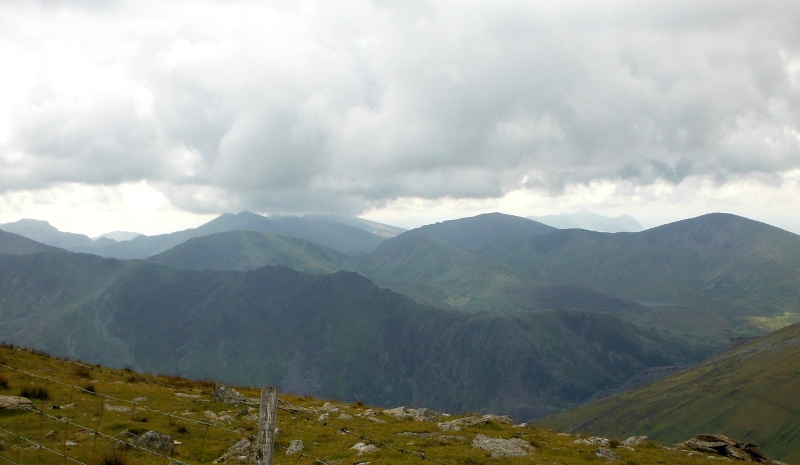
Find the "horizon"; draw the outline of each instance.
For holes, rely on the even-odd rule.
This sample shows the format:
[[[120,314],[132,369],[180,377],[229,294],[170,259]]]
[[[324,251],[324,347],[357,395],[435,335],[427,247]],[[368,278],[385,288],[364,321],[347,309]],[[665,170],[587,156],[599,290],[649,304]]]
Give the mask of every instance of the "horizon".
[[[643,231],[676,222],[695,218],[713,214],[730,214],[748,219],[753,221],[757,221],[782,229],[791,233],[800,235],[800,231],[794,231],[766,222],[740,215],[728,212],[709,212],[694,216],[678,219],[655,225],[645,225],[636,218],[630,215],[624,214],[612,216],[601,215],[586,209],[578,210],[580,211],[559,214],[547,215],[515,215],[504,212],[483,212],[472,215],[461,217],[446,218],[426,223],[421,223],[411,227],[406,227],[361,217],[349,216],[351,218],[359,218],[407,230],[414,229],[423,226],[440,222],[467,218],[484,214],[495,213],[501,213],[528,219],[539,222],[535,217],[554,216],[564,216],[573,215],[578,213],[585,212],[601,216],[608,219],[615,219],[623,216],[627,216],[638,222],[642,227]],[[171,230],[149,234],[140,231],[128,230],[106,230],[100,233],[90,234],[80,231],[71,231],[62,229],[48,220],[43,218],[20,218],[16,220],[4,222],[0,224],[11,223],[24,220],[44,221],[62,232],[85,235],[95,240],[107,234],[122,232],[123,233],[135,233],[147,236],[153,236],[165,234],[169,234],[189,229],[194,229],[226,214],[255,213],[268,218],[275,218],[283,216],[295,216],[302,217],[308,215],[315,215],[314,213],[295,215],[266,215],[256,212],[252,212],[245,210],[238,212],[225,212],[219,215],[215,215],[210,219],[201,223],[180,229]]]
[[[800,233],[800,24],[800,4],[775,0],[758,3],[736,1],[720,6],[684,1],[661,5],[620,0],[601,4],[582,2],[508,2],[426,0],[400,4],[362,0],[331,2],[218,2],[211,0],[163,3],[29,0],[0,4],[0,57],[11,71],[0,76],[0,224],[23,218],[44,218],[61,230],[96,235],[115,230],[138,231],[149,235],[195,227],[227,211],[247,210],[267,214],[340,213],[406,228],[493,211],[523,216],[542,216],[586,209],[608,217],[630,214],[646,228],[721,210]]]

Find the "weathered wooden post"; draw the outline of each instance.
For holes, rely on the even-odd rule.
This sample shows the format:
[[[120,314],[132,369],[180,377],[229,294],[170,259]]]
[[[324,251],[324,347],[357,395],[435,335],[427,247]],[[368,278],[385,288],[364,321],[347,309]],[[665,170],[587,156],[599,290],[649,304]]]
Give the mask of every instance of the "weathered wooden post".
[[[256,465],[272,465],[273,457],[273,448],[276,423],[278,387],[266,387],[262,389],[260,403],[259,421],[257,441]]]

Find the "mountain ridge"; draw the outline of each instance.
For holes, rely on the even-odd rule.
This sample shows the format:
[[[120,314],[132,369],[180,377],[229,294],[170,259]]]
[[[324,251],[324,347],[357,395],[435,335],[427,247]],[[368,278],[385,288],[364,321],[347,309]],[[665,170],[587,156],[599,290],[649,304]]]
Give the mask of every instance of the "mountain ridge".
[[[420,305],[409,298],[380,287],[357,273],[342,271],[325,275],[304,274],[285,267],[263,267],[249,272],[184,270],[142,261],[122,261],[81,254],[40,253],[26,256],[0,255],[0,339],[96,363],[203,378],[214,377],[238,384],[282,384],[304,394],[368,401],[377,405],[415,405],[449,411],[489,409],[527,419],[580,403],[602,386],[621,382],[647,367],[700,361],[708,350],[631,325],[610,314],[569,309],[511,314],[465,313]]]

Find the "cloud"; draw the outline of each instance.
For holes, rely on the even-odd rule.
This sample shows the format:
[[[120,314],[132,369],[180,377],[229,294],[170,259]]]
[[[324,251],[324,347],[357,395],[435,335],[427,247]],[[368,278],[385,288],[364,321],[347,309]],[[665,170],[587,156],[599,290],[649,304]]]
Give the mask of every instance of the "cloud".
[[[100,186],[148,182],[180,208],[205,213],[245,209],[281,213],[328,211],[357,213],[386,205],[398,199],[501,198],[520,188],[560,196],[576,186],[619,182],[636,186],[681,185],[692,179],[709,179],[719,185],[746,178],[774,180],[800,166],[800,4],[786,1],[709,3],[681,1],[662,4],[635,2],[414,1],[410,2],[342,0],[335,2],[92,2],[6,2],[0,5],[0,61],[15,72],[0,76],[0,189],[6,192],[75,183]]]

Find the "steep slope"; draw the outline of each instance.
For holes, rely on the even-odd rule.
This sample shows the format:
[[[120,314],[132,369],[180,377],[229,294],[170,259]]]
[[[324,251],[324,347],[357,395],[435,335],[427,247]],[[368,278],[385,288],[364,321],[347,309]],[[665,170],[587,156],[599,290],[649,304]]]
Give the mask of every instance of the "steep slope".
[[[698,366],[669,377],[636,391],[609,398],[541,420],[541,424],[570,431],[588,431],[620,437],[630,434],[646,434],[653,439],[666,443],[681,441],[696,432],[718,432],[745,442],[757,443],[771,457],[793,463],[800,463],[800,353],[800,324],[795,324],[720,355]]]
[[[242,271],[255,269],[267,265],[283,265],[296,270],[311,273],[328,273],[349,268],[345,263],[347,257],[331,249],[297,237],[275,235],[254,231],[230,231],[191,239],[167,251],[149,258],[150,262],[197,270],[213,269],[218,270],[237,270]]]
[[[422,236],[436,239],[464,249],[469,249],[499,238],[510,237],[533,237],[547,233],[556,229],[531,220],[501,213],[489,213],[467,218],[446,221],[424,226],[407,231],[397,236],[396,241],[412,236]]]
[[[410,296],[423,303],[475,310],[508,310],[506,287],[519,282],[508,266],[476,255],[451,244],[427,236],[401,235],[382,244],[374,251],[358,258],[358,271],[381,285]]]
[[[54,252],[59,250],[58,248],[43,244],[32,240],[17,234],[12,233],[0,230],[0,253],[9,254],[28,254],[42,252]]]
[[[449,411],[489,409],[527,419],[580,403],[603,386],[620,383],[647,367],[697,362],[705,353],[695,347],[634,327],[609,314],[578,311],[523,312],[510,315],[470,314],[425,307],[349,271],[315,276],[280,267],[266,267],[248,272],[183,270],[140,261],[124,262],[89,255],[62,254],[0,255],[0,339],[94,362],[256,385],[277,384],[291,391],[385,405],[418,405]]]

